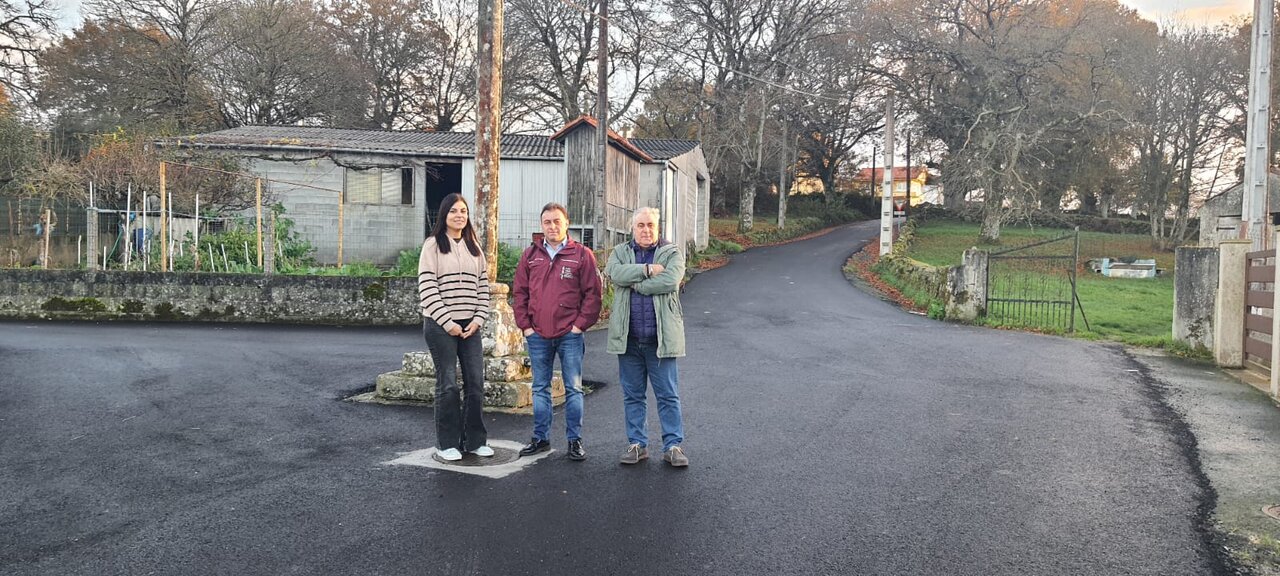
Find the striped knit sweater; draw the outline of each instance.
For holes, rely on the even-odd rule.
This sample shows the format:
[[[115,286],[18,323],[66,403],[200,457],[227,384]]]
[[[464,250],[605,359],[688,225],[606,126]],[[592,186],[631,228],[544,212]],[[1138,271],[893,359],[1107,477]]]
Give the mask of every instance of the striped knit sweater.
[[[440,254],[434,237],[428,237],[424,243],[419,262],[419,284],[420,306],[423,316],[430,318],[447,331],[454,325],[466,329],[457,323],[474,318],[485,321],[488,315],[490,299],[486,262],[483,256],[472,256],[465,242],[455,242],[448,254]]]

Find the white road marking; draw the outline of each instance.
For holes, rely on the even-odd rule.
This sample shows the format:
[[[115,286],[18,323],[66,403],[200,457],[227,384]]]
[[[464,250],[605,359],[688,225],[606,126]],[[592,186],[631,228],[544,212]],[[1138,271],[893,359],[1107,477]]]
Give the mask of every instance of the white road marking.
[[[521,470],[528,465],[554,453],[555,449],[532,456],[521,457],[512,462],[491,466],[458,466],[447,464],[437,461],[433,457],[437,450],[433,447],[401,454],[395,459],[382,463],[386,465],[392,465],[415,466],[474,475],[496,479],[502,478]],[[518,451],[524,446],[520,443],[504,440],[492,440],[488,443],[493,447],[505,448]]]

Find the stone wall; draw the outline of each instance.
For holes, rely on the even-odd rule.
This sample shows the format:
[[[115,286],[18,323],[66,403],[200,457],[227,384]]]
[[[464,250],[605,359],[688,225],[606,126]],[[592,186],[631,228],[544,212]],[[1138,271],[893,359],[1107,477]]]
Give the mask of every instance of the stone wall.
[[[410,278],[239,275],[235,274],[0,269],[0,319],[56,319],[244,322],[357,325],[413,325],[421,322],[417,309],[416,279]]]
[[[916,224],[914,220],[909,220],[903,227],[889,254],[882,257],[883,261],[898,278],[921,292],[928,294],[933,301],[944,305],[949,301],[948,284],[949,268],[934,266],[917,261],[906,255],[912,241]]]
[[[931,300],[930,315],[940,314],[943,319],[971,323],[986,312],[986,286],[987,261],[986,253],[975,248],[966,251],[961,265],[948,267],[934,266],[911,259],[907,253],[914,236],[917,221],[909,220],[903,227],[890,253],[884,256],[883,260],[897,277],[917,290],[928,295]],[[940,309],[935,309],[932,304],[940,305]]]

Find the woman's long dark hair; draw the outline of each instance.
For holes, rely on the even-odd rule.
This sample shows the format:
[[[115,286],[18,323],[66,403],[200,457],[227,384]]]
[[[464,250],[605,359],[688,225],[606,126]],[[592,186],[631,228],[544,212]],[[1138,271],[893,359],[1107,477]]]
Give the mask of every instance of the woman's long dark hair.
[[[448,235],[448,230],[446,219],[450,211],[455,204],[460,202],[469,207],[462,195],[457,193],[450,193],[441,202],[439,212],[431,234],[436,239],[439,252],[443,254],[449,254],[453,244],[452,240]],[[481,253],[478,240],[468,212],[467,222],[462,232],[462,236],[472,256],[480,257]]]

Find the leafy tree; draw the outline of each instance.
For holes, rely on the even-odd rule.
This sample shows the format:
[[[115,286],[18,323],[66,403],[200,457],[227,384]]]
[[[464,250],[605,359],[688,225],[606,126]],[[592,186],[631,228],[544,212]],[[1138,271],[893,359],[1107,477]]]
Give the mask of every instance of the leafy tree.
[[[148,93],[153,96],[144,109],[150,115],[157,116],[178,131],[183,132],[222,125],[217,104],[211,97],[204,76],[204,64],[226,48],[226,37],[219,33],[218,24],[232,9],[231,0],[89,0],[86,4],[87,14],[86,21],[92,20],[129,33],[146,47],[150,69],[146,74],[117,77],[111,86],[126,86],[133,83],[143,84],[131,91]]]

